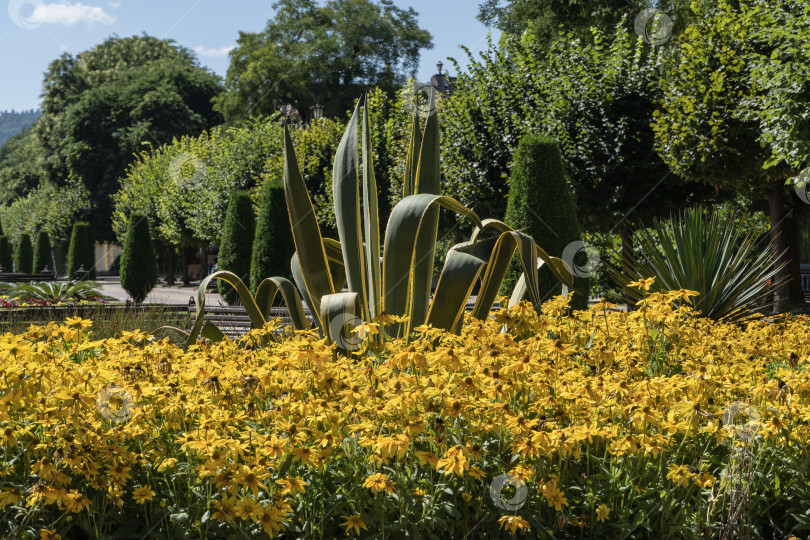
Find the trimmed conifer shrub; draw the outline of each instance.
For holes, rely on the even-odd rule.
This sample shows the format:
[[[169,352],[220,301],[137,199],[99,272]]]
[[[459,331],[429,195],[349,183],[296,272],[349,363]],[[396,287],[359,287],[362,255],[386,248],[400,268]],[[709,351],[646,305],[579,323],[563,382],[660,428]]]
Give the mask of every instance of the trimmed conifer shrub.
[[[290,224],[288,216],[283,183],[279,180],[270,180],[265,183],[262,190],[253,245],[250,273],[250,286],[254,293],[263,279],[270,277],[278,276],[291,278],[291,267],[290,262],[295,250]]]
[[[95,247],[93,241],[89,222],[76,222],[73,227],[68,254],[68,278],[72,280],[77,278],[76,272],[83,266],[86,273],[83,279],[95,279],[96,275],[95,262]]]
[[[33,268],[33,273],[41,273],[46,267],[50,270],[53,270],[53,264],[51,252],[52,250],[49,235],[45,230],[40,230],[37,235],[37,237],[34,251]]]
[[[525,233],[533,237],[539,246],[550,255],[565,259],[564,252],[571,243],[580,240],[581,234],[574,201],[566,176],[561,154],[556,140],[546,135],[528,134],[522,138],[514,156],[505,222],[516,229],[524,229]],[[544,299],[561,294],[561,285],[548,269],[544,267],[539,272],[540,291]],[[587,278],[577,277],[575,272],[574,288],[576,293],[572,302],[574,309],[583,309],[587,307],[589,283]],[[504,281],[503,294],[510,294],[523,271],[516,254]],[[565,261],[573,267],[572,262],[582,265],[584,261]]]
[[[141,303],[157,283],[158,274],[156,253],[154,247],[147,218],[143,214],[133,213],[129,219],[120,262],[120,279],[122,287],[128,293],[135,303]]]
[[[21,234],[19,242],[17,244],[14,255],[15,272],[29,274],[33,273],[33,248],[30,236],[28,233]]]
[[[12,249],[9,241],[6,236],[0,236],[0,265],[2,265],[2,272],[13,272],[13,260]]]
[[[249,281],[255,225],[254,209],[247,191],[235,191],[231,195],[222,232],[218,261],[218,270],[227,270],[233,272],[244,281]],[[231,305],[238,303],[238,297],[235,290],[222,280],[218,280],[218,289],[220,294],[227,303]]]

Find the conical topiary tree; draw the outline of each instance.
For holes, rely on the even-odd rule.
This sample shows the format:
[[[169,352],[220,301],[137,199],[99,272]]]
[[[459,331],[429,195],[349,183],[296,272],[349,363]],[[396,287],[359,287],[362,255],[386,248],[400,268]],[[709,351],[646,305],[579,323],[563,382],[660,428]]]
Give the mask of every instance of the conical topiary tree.
[[[563,258],[575,271],[573,307],[579,309],[587,307],[589,284],[587,278],[578,276],[575,266],[585,264],[578,258],[586,255],[581,249],[576,261],[568,260],[577,250],[574,242],[580,241],[581,234],[574,201],[566,176],[560,151],[556,140],[546,135],[528,134],[522,138],[514,155],[505,222],[516,229],[522,229],[530,236],[551,256]],[[561,293],[561,284],[544,266],[539,273],[540,290],[544,299]],[[502,291],[511,291],[522,273],[521,265],[515,257],[504,281]]]
[[[5,236],[0,236],[0,263],[3,272],[13,272],[13,262],[12,249],[7,237]]]
[[[133,213],[129,219],[120,262],[120,278],[121,284],[124,289],[136,303],[141,303],[156,284],[158,275],[156,254],[153,243],[147,218],[143,214]]]
[[[33,266],[34,273],[42,272],[46,267],[50,270],[53,270],[53,265],[50,239],[48,233],[44,230],[40,230],[37,235],[34,253]]]
[[[254,209],[247,191],[236,191],[231,195],[222,232],[218,261],[218,269],[232,271],[244,281],[249,280],[255,225]],[[228,304],[235,304],[238,299],[235,289],[220,279],[218,286],[219,293]]]
[[[28,233],[22,233],[15,249],[14,258],[15,268],[15,272],[29,274],[33,273],[33,248],[30,236]]]
[[[89,223],[85,222],[76,222],[73,227],[71,237],[68,255],[68,278],[72,280],[77,278],[76,272],[83,266],[87,273],[83,279],[95,279],[96,275],[95,262],[95,247],[93,241]]]
[[[255,291],[263,279],[276,276],[291,278],[291,258],[295,250],[289,219],[287,213],[286,202],[283,183],[279,180],[272,180],[266,182],[262,189],[252,253],[250,272],[250,289]]]

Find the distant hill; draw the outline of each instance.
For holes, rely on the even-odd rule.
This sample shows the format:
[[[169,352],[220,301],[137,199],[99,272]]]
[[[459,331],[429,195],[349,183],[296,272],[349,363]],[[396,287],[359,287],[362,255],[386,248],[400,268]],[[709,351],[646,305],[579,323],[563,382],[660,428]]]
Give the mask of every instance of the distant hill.
[[[11,137],[22,132],[37,120],[41,115],[40,110],[31,110],[23,111],[0,111],[0,147]]]

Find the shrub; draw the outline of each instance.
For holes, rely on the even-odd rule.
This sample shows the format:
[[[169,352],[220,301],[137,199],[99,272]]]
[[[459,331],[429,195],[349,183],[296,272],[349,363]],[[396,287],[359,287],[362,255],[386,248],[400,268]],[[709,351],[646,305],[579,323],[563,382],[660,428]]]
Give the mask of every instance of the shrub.
[[[643,228],[638,231],[641,256],[631,264],[622,264],[620,269],[609,266],[609,271],[619,285],[625,288],[631,297],[637,300],[642,299],[645,293],[640,287],[630,284],[653,278],[649,290],[655,292],[684,289],[698,293],[692,304],[704,316],[713,319],[742,320],[757,316],[757,312],[764,312],[774,304],[774,292],[785,283],[777,278],[778,272],[786,263],[783,254],[773,257],[773,240],[761,246],[759,231],[745,215],[725,215],[719,212],[709,214],[701,208],[694,208],[674,216],[667,221],[655,220],[652,229]]]
[[[29,274],[33,273],[33,249],[30,236],[28,233],[22,233],[15,250],[14,256],[15,270],[16,272]]]
[[[68,254],[68,275],[69,279],[75,279],[77,271],[83,266],[87,272],[83,279],[95,279],[96,275],[95,262],[95,249],[89,223],[85,222],[76,222],[73,227]]]
[[[277,180],[266,181],[262,189],[252,253],[250,272],[250,287],[254,292],[263,279],[274,276],[291,277],[291,267],[290,260],[295,251],[286,205],[283,182]]]
[[[253,207],[248,192],[239,190],[232,193],[228,207],[222,233],[218,263],[218,269],[231,271],[241,278],[248,279],[251,269],[251,259],[255,227],[255,220]],[[219,292],[227,303],[232,305],[236,303],[238,296],[233,288],[221,280],[218,285]]]
[[[6,236],[0,236],[0,265],[2,265],[4,272],[13,272],[13,264],[12,249],[8,239]]]
[[[48,231],[40,230],[37,235],[36,243],[34,253],[33,266],[33,270],[35,273],[42,272],[47,267],[50,269],[54,269],[51,253],[51,247],[50,238],[47,232]]]
[[[568,183],[560,151],[557,142],[547,135],[528,134],[522,138],[515,152],[505,222],[516,229],[523,229],[543,247],[548,255],[555,257],[563,257],[563,253],[568,245],[580,239],[580,228],[576,213],[576,208]],[[561,285],[553,276],[552,272],[544,264],[539,273],[541,292],[544,299],[561,294]],[[575,277],[574,285],[575,295],[571,302],[572,308],[581,309],[587,306],[589,286],[587,278]],[[522,273],[520,262],[515,259],[507,272],[502,291],[511,291]],[[565,260],[573,268],[574,260]]]
[[[130,217],[120,262],[120,276],[121,284],[124,289],[136,303],[141,303],[157,283],[157,263],[155,250],[153,244],[148,221],[144,214],[134,213]]]

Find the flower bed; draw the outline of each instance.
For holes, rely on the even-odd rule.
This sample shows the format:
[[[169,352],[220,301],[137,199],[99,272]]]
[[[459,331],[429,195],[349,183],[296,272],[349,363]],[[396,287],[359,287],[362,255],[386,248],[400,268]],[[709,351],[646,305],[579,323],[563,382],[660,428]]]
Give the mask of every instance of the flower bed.
[[[720,535],[788,538],[808,533],[810,402],[807,368],[810,321],[803,317],[733,326],[694,317],[687,308],[670,307],[682,293],[652,294],[636,313],[611,312],[607,303],[570,315],[561,299],[546,303],[540,317],[526,304],[498,312],[490,321],[468,321],[460,337],[423,328],[413,342],[389,341],[385,350],[355,358],[340,357],[312,333],[299,332],[276,344],[269,329],[253,331],[238,343],[198,344],[187,351],[139,332],[126,332],[119,338],[93,342],[89,321],[73,319],[1,338],[0,440],[4,461],[0,503],[0,537],[85,538],[101,537],[226,538],[263,534],[327,538],[345,536],[500,537],[510,532],[535,537],[715,537]]]

